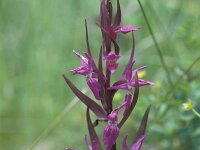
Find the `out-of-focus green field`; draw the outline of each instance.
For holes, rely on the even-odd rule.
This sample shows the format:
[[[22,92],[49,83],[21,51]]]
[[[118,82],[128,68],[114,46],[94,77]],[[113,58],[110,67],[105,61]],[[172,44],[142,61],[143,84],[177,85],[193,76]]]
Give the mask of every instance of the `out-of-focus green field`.
[[[86,149],[84,142],[84,137],[87,133],[85,117],[85,106],[79,102],[71,108],[52,130],[45,132],[49,126],[72,100],[74,96],[63,80],[62,74],[66,74],[80,89],[84,89],[86,85],[83,77],[79,76],[73,76],[68,71],[80,65],[79,61],[72,51],[75,49],[82,53],[86,50],[85,41],[84,19],[87,18],[89,31],[91,47],[94,55],[98,55],[101,38],[101,34],[98,28],[95,24],[98,20],[99,10],[99,0],[0,0],[0,150],[21,150],[29,149],[36,139],[44,132],[39,142],[35,144],[33,149],[38,150],[59,150],[64,149],[68,146],[81,149]],[[137,27],[141,27],[140,31],[135,32],[136,46],[136,67],[144,65],[148,66],[146,73],[145,79],[156,83],[155,87],[145,87],[141,89],[139,102],[136,109],[121,133],[118,143],[121,143],[122,139],[126,133],[133,134],[133,136],[129,135],[130,139],[134,138],[135,130],[138,126],[145,109],[149,104],[153,104],[149,119],[148,133],[148,137],[145,141],[143,149],[151,150],[200,150],[200,119],[190,112],[184,112],[181,107],[181,104],[190,98],[193,102],[197,110],[200,110],[200,62],[197,62],[188,73],[183,76],[179,83],[169,96],[165,95],[172,89],[169,84],[164,70],[152,39],[139,6],[136,0],[121,0],[122,16],[122,24],[131,24]],[[200,17],[199,0],[167,0],[141,0],[152,28],[162,52],[174,84],[195,60],[200,54]],[[120,60],[120,70],[124,68],[131,48],[131,34],[119,36],[120,47],[125,59]],[[113,78],[118,79],[120,72],[119,70]],[[124,101],[122,97],[117,103]],[[101,130],[104,124],[100,124]],[[88,94],[92,96],[89,91]]]

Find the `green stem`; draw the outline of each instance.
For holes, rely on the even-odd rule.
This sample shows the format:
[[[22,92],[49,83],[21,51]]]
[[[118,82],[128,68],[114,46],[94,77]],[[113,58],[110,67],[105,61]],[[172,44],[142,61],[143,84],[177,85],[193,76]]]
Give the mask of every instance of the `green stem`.
[[[162,65],[166,73],[167,79],[171,87],[172,85],[173,87],[173,83],[171,78],[170,73],[167,66],[162,53],[158,43],[156,39],[152,29],[149,22],[145,12],[141,3],[140,0],[138,0],[138,2],[140,6],[142,12],[146,23],[149,31],[150,33],[156,48],[158,54]]]
[[[195,59],[185,72],[177,79],[175,83],[170,90],[166,93],[165,98],[166,99],[170,96],[179,84],[182,80],[185,75],[189,73],[193,66],[200,60],[200,56],[198,57],[196,58],[198,59]]]
[[[200,118],[200,115],[193,107],[192,110],[195,114],[197,116]]]
[[[77,97],[76,97],[67,105],[66,106],[62,112],[57,116],[49,126],[45,129],[44,130],[30,145],[28,149],[28,150],[32,150],[37,144],[41,142],[42,138],[43,139],[50,134],[63,119],[68,112],[73,108],[78,101],[79,101]],[[81,91],[85,94],[87,91],[88,90],[84,89]]]

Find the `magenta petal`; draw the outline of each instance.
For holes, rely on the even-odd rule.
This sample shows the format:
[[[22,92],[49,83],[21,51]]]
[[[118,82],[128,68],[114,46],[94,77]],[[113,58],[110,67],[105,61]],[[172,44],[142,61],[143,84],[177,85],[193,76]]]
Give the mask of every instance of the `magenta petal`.
[[[109,72],[113,73],[117,70],[118,66],[118,64],[116,63],[112,63],[110,62],[106,64],[106,67],[111,71]]]
[[[134,31],[140,30],[140,28],[137,28],[130,25],[125,25],[127,26],[119,26],[114,29],[114,30],[117,34],[119,32],[125,34],[129,32]]]
[[[95,79],[91,78],[87,78],[86,80],[89,87],[93,93],[96,99],[100,100],[100,94],[99,96],[100,92],[100,85]]]
[[[106,60],[115,60],[116,61],[121,58],[121,56],[117,55],[113,52],[112,51],[106,56]]]
[[[78,74],[86,76],[86,75],[90,74],[91,71],[90,71],[88,67],[84,66],[81,66],[77,68],[69,71],[73,72],[73,74]]]
[[[128,150],[128,147],[126,141],[128,136],[127,134],[123,140],[122,146],[123,150]]]
[[[117,123],[112,123],[109,121],[107,125],[104,129],[103,136],[103,141],[106,146],[106,150],[111,150],[112,146],[115,144],[119,134],[119,129],[117,125]]]
[[[87,63],[88,67],[89,68],[92,70],[96,69],[94,68],[96,67],[92,56],[87,53],[85,53],[85,54],[88,59],[88,65]]]
[[[117,61],[117,60],[121,58],[121,56],[117,55],[113,52],[111,51],[105,58],[106,62],[106,65],[107,69],[111,71],[111,73],[114,73],[116,70],[118,66]]]
[[[150,85],[154,85],[154,83],[152,82],[147,81],[140,79],[138,79],[139,87],[142,86]],[[135,80],[132,80],[131,82],[131,86],[134,87],[135,87],[135,83],[136,85]]]
[[[73,51],[79,58],[82,64],[86,66],[88,65],[88,60],[79,53],[74,50]]]
[[[128,90],[128,84],[126,83],[124,83],[119,85],[113,86],[108,88],[108,90],[116,90],[121,89]]]
[[[145,134],[143,135],[142,135],[139,137],[138,138],[135,143],[131,146],[130,150],[140,150],[141,145],[146,136]]]
[[[108,120],[113,122],[117,122],[118,120],[118,111],[115,111],[115,110],[111,112],[108,116]]]

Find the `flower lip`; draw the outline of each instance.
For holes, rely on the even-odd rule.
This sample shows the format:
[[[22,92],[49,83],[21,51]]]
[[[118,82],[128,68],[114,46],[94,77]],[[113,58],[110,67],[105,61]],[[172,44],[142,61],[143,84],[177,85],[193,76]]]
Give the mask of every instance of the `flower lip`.
[[[113,52],[112,51],[104,58],[106,62],[107,69],[111,71],[111,73],[114,73],[118,67],[117,59],[118,60],[122,57],[118,55],[117,55]]]

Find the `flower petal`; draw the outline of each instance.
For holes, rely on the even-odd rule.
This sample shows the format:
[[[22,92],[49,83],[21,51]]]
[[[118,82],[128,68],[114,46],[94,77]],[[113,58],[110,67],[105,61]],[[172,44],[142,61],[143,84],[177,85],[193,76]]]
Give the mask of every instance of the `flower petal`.
[[[117,34],[119,32],[125,34],[129,32],[134,31],[140,30],[140,28],[137,28],[130,25],[125,25],[127,26],[119,26],[114,29],[114,30]]]
[[[81,66],[72,70],[69,70],[74,73],[72,74],[78,74],[86,76],[87,75],[91,73],[91,72],[88,67],[84,66]]]
[[[141,80],[143,79],[138,79],[139,87],[149,85],[154,85],[154,83],[149,81]],[[130,84],[132,86],[130,87],[135,87],[136,85],[136,84],[135,80],[132,80]]]
[[[102,99],[100,97],[100,89],[101,87],[99,83],[94,79],[89,77],[89,78],[86,79],[87,83],[89,87],[93,93],[96,99],[98,100]]]
[[[118,124],[114,124],[108,123],[104,129],[103,136],[103,141],[106,146],[106,150],[111,150],[112,146],[115,144],[119,134],[119,129],[117,125]]]
[[[74,50],[73,51],[79,58],[81,62],[84,66],[88,66],[88,60],[83,56],[79,53]]]
[[[111,71],[111,73],[114,73],[116,70],[118,66],[117,60],[121,58],[121,56],[117,55],[113,52],[111,51],[105,58],[106,62],[106,65],[107,69]]]
[[[127,83],[121,83],[123,84],[116,85],[108,88],[108,90],[120,90],[118,89],[128,90],[128,86]]]

